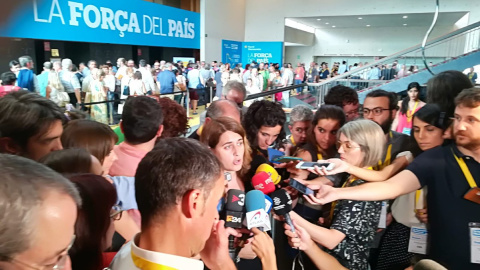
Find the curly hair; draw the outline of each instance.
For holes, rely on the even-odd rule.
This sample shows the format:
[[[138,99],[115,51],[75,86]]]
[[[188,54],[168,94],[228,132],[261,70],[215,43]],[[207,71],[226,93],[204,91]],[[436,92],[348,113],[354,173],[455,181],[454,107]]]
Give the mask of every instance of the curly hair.
[[[248,109],[246,113],[243,118],[243,125],[245,129],[248,141],[253,149],[258,148],[257,136],[259,129],[263,126],[270,127],[274,127],[278,125],[282,127],[281,131],[275,142],[277,144],[281,142],[285,137],[284,125],[286,121],[286,117],[281,104],[277,102],[273,102],[265,100],[255,101]]]
[[[341,85],[337,85],[337,86],[332,87],[325,96],[324,98],[325,104],[330,105],[334,105],[343,108],[344,105],[350,104],[355,105],[359,103],[358,95],[356,91],[352,88]]]
[[[164,119],[163,122],[164,129],[160,138],[160,139],[174,137],[178,137],[186,134],[187,130],[189,129],[188,120],[185,109],[180,105],[176,102],[169,98],[165,97],[163,98],[159,98],[158,102],[161,106]]]

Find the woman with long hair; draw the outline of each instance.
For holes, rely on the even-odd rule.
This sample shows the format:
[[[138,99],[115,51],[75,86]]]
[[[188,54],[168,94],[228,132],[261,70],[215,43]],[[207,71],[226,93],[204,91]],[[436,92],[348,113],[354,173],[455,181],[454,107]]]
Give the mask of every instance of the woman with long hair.
[[[102,166],[97,158],[91,155],[86,149],[80,148],[71,148],[51,152],[39,160],[39,162],[59,173],[64,174],[93,173],[92,174],[103,176],[103,170]]]
[[[58,106],[63,107],[70,102],[70,99],[68,95],[65,91],[63,84],[62,84],[58,73],[53,71],[51,71],[48,75],[48,84],[46,88],[46,98],[51,100],[57,104]]]
[[[121,209],[114,207],[117,197],[115,188],[100,176],[92,174],[71,175],[69,178],[76,186],[82,200],[82,205],[78,210],[77,219],[75,225],[75,233],[76,239],[69,253],[72,263],[72,270],[99,270],[108,265],[112,258],[104,260],[104,251],[108,250],[112,244],[112,238],[115,230],[112,221],[121,219]]]
[[[106,75],[102,69],[95,69],[91,71],[92,73],[93,79],[90,83],[90,88],[91,102],[103,102],[107,100],[107,89],[104,83],[104,79]],[[99,104],[95,104],[91,105],[91,119],[101,123],[108,124],[108,111],[106,103],[101,103]]]
[[[420,86],[417,82],[413,82],[408,85],[407,90],[408,95],[402,100],[398,102],[398,106],[400,109],[397,113],[395,120],[393,121],[391,129],[400,133],[409,135],[412,128],[412,122],[413,114],[426,104],[420,100]]]
[[[327,252],[334,256],[343,266],[349,269],[369,269],[368,259],[370,246],[373,242],[375,233],[380,219],[380,213],[382,205],[382,201],[362,201],[340,200],[334,203],[327,222],[331,226],[324,228],[311,223],[304,219],[294,212],[290,214],[293,220],[310,234],[313,240],[325,248]],[[386,140],[383,132],[379,125],[369,120],[355,120],[345,124],[337,133],[337,147],[341,159],[356,166],[368,169],[375,165],[381,158],[385,149]],[[350,175],[343,187],[357,186],[366,182],[356,175]],[[316,204],[316,198],[312,195],[303,197],[311,204]],[[312,188],[319,188],[312,186],[308,186]]]

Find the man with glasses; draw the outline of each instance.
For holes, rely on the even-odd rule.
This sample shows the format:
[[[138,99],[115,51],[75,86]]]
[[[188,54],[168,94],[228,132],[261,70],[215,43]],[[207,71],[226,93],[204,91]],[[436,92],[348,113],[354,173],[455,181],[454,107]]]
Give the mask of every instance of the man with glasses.
[[[307,131],[310,127],[313,119],[313,113],[311,109],[304,105],[298,105],[293,107],[290,113],[289,123],[288,127],[291,133],[286,139],[288,144],[292,146],[299,146],[303,145],[306,141],[307,135]]]
[[[77,215],[77,208],[82,203],[75,186],[61,175],[42,165],[26,158],[10,155],[0,154],[0,174],[2,178],[0,188],[0,269],[4,270],[25,269],[41,270],[64,269],[71,269],[68,252],[75,238],[74,227]]]
[[[380,160],[375,168],[377,170],[382,170],[393,163],[401,162],[402,164],[398,170],[392,173],[397,173],[408,165],[407,157],[402,156],[397,157],[397,155],[403,152],[410,151],[409,137],[407,135],[393,131],[391,131],[391,126],[398,110],[396,94],[382,90],[374,90],[368,94],[364,101],[363,108],[363,118],[376,122],[382,129],[385,134],[387,141],[386,150],[381,160]],[[371,265],[376,265],[378,254],[378,249],[380,242],[385,230],[383,230],[376,235],[374,243],[370,252],[370,260]],[[392,216],[389,210],[386,219],[386,227],[392,222]]]

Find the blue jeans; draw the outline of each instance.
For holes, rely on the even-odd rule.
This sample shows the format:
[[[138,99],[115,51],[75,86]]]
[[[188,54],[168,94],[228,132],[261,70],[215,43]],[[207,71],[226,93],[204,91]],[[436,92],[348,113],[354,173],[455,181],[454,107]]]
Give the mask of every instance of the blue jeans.
[[[297,89],[297,93],[300,94],[302,93],[303,87],[298,87]],[[295,84],[301,84],[302,82],[303,81],[299,79],[295,79]]]
[[[114,105],[114,102],[108,102],[107,105],[108,119],[109,123],[113,124]],[[110,91],[108,91],[107,94],[107,100],[110,101],[115,100],[115,93]]]

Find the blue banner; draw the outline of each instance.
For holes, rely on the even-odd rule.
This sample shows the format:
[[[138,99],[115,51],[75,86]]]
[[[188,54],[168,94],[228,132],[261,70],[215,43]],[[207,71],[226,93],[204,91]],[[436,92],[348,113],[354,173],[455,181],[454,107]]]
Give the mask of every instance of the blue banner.
[[[186,48],[200,49],[200,14],[193,12],[170,7],[139,0],[71,0],[31,0],[11,14],[10,18],[0,29],[0,36],[5,37],[71,41],[101,43]]]
[[[222,40],[222,62],[224,63],[228,63],[232,66],[234,66],[239,63],[242,63],[242,42],[227,40]]]
[[[279,63],[282,67],[283,55],[283,42],[244,42],[242,52],[242,63],[246,64],[250,63],[254,61],[258,63]]]

